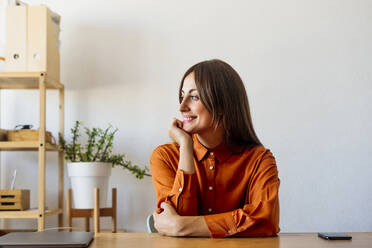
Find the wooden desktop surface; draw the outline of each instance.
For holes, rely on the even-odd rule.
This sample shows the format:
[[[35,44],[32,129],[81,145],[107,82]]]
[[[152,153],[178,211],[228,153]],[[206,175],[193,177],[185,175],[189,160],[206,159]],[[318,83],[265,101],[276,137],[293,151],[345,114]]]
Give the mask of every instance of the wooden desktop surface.
[[[349,233],[352,237],[352,241],[340,240],[330,241],[319,238],[316,233],[281,233],[278,237],[264,238],[226,238],[222,239],[204,238],[186,238],[166,237],[158,234],[138,233],[98,233],[90,247],[92,248],[101,247],[118,247],[127,248],[131,247],[142,248],[184,248],[188,247],[203,248],[237,248],[248,247],[252,248],[256,247],[275,248],[314,248],[318,247],[325,248],[372,248],[372,233]]]

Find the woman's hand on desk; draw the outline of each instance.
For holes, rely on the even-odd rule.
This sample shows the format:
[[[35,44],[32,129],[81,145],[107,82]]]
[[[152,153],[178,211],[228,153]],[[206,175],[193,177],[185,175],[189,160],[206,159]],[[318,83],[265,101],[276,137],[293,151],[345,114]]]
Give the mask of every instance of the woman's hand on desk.
[[[168,236],[182,236],[180,235],[179,234],[179,222],[178,218],[180,217],[172,206],[164,202],[162,202],[160,207],[164,210],[159,214],[158,215],[155,211],[153,214],[154,218],[155,229],[156,228],[160,234]]]
[[[155,226],[159,233],[166,236],[200,236],[209,237],[211,236],[203,216],[180,216],[172,206],[164,202],[162,202],[160,207],[164,210],[159,214],[155,212],[153,214],[154,218]]]

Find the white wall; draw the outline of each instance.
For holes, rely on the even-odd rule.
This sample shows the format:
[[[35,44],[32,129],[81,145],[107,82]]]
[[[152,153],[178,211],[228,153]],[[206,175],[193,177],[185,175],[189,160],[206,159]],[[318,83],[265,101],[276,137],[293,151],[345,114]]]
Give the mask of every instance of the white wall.
[[[205,59],[220,58],[231,64],[241,75],[247,88],[256,130],[262,141],[276,155],[281,181],[280,195],[281,211],[281,228],[283,232],[322,231],[372,231],[371,156],[372,88],[372,2],[359,0],[324,0],[302,1],[295,0],[239,1],[152,1],[148,0],[124,1],[63,1],[33,1],[45,3],[62,16],[61,32],[62,80],[66,87],[66,134],[76,120],[81,120],[87,125],[105,127],[109,122],[120,129],[115,144],[115,151],[127,153],[128,158],[141,165],[147,165],[153,148],[168,141],[167,130],[170,119],[178,115],[177,88],[184,71],[193,64]],[[131,231],[145,231],[145,216],[154,210],[155,200],[151,179],[137,180],[126,171],[116,169],[111,179],[111,185],[118,187],[118,226]],[[1,96],[1,127],[10,128],[19,123],[37,123],[38,97],[36,92],[5,92]],[[3,175],[8,179],[14,167],[19,169],[18,187],[30,188],[37,193],[37,153],[3,153]],[[47,202],[50,207],[56,206],[56,154],[48,154]],[[57,134],[57,93],[52,91],[48,96],[47,128]],[[12,221],[5,222],[8,229],[19,226],[36,227],[36,221]],[[56,226],[56,217],[48,217],[47,227]],[[110,228],[110,221],[105,221],[106,228]],[[36,194],[31,201],[36,206]],[[77,227],[83,222],[73,221]]]

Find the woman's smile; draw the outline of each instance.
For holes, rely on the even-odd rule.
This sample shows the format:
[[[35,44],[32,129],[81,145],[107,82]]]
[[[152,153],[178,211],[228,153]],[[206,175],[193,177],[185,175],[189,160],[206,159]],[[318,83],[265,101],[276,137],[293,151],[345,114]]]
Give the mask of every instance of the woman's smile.
[[[196,119],[197,117],[198,116],[187,115],[183,115],[183,123],[186,124],[190,123]]]

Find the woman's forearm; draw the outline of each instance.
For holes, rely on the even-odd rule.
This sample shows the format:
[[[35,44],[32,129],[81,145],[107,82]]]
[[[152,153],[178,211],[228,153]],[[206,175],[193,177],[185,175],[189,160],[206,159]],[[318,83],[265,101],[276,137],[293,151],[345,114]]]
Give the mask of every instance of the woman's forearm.
[[[178,166],[178,168],[182,170],[186,173],[191,174],[195,173],[195,168],[193,158],[193,142],[191,138],[187,138],[180,142],[180,158]]]
[[[177,236],[189,236],[206,237],[210,237],[211,235],[205,220],[203,216],[179,216],[178,227],[179,225],[179,235]]]
[[[155,212],[153,214],[155,223],[155,227],[160,234],[170,236],[189,236],[210,237],[211,235],[205,220],[203,216],[182,216],[178,215],[175,209],[168,203],[162,202],[161,205],[163,212],[159,213]]]

